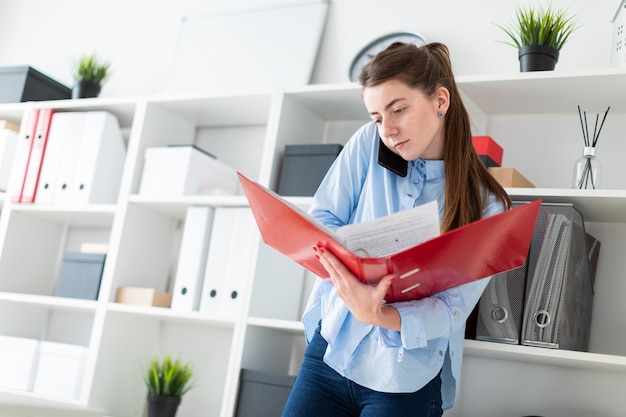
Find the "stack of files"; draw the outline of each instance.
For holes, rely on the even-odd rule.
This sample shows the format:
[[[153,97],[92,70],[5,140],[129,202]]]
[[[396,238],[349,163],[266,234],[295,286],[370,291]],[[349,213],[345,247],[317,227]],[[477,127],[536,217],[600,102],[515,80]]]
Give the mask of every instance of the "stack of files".
[[[215,209],[215,213],[201,296],[200,309],[201,313],[232,318],[241,312],[246,290],[251,290],[247,286],[254,271],[254,263],[247,260],[248,257],[253,255],[259,246],[259,236],[257,227],[252,213],[248,207],[219,207]]]
[[[11,196],[11,201],[18,202],[32,203],[35,198],[45,151],[47,146],[51,119],[55,112],[53,109],[33,109],[26,112],[24,119],[21,124],[15,156],[13,163],[9,189]]]
[[[118,197],[126,150],[117,118],[109,112],[101,111],[90,111],[88,112],[59,112],[54,114],[50,128],[47,147],[41,170],[35,202],[39,204],[68,204],[115,203]]]
[[[198,311],[200,303],[200,298],[205,271],[215,208],[199,206],[187,208],[174,285],[171,308],[175,310],[188,311]]]
[[[562,349],[584,351],[588,349],[590,323],[593,298],[593,278],[597,264],[600,242],[585,232],[583,218],[572,204],[543,203],[533,234],[529,255],[525,265],[494,277],[485,290],[479,302],[476,338],[480,340]]]

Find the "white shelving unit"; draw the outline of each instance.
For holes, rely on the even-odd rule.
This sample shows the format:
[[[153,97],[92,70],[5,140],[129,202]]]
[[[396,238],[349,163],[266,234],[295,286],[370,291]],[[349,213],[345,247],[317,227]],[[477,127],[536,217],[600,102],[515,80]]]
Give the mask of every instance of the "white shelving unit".
[[[297,374],[305,345],[300,315],[315,278],[259,241],[255,253],[240,253],[241,261],[252,266],[242,288],[243,310],[228,317],[115,303],[116,292],[119,286],[143,286],[171,292],[186,209],[191,206],[232,207],[247,206],[244,196],[187,196],[175,199],[149,198],[138,194],[146,148],[174,144],[195,144],[261,184],[277,188],[282,154],[285,144],[345,143],[355,129],[368,120],[358,85],[313,85],[300,88],[219,95],[87,99],[0,105],[0,118],[19,123],[28,109],[51,107],[58,111],[107,110],[117,115],[128,147],[118,200],[109,206],[53,206],[15,204],[4,194],[0,194],[0,335],[73,343],[89,348],[80,397],[70,400],[48,399],[31,392],[5,392],[0,399],[19,415],[19,405],[64,404],[69,409],[84,408],[87,413],[121,417],[143,416],[146,392],[142,378],[142,364],[154,354],[170,353],[194,362],[198,385],[184,397],[179,413],[190,417],[233,416],[241,368]],[[539,188],[508,190],[514,199],[542,199],[547,202],[572,202],[583,213],[588,230],[602,242],[595,289],[590,352],[575,352],[467,340],[462,386],[457,405],[446,417],[490,417],[534,415],[620,417],[624,410],[620,400],[626,381],[626,306],[622,301],[626,291],[626,256],[626,168],[618,158],[626,153],[620,137],[626,118],[626,106],[620,86],[626,85],[626,71],[610,70],[582,73],[529,73],[495,77],[461,77],[457,80],[471,115],[475,133],[490,135],[505,148],[504,165],[516,167]],[[67,299],[53,296],[62,253],[86,239],[110,245],[97,301]],[[576,105],[595,115],[612,106],[599,143],[599,156],[605,162],[606,190],[571,190],[569,182],[570,172],[583,147]],[[306,208],[310,198],[291,198],[293,203]]]

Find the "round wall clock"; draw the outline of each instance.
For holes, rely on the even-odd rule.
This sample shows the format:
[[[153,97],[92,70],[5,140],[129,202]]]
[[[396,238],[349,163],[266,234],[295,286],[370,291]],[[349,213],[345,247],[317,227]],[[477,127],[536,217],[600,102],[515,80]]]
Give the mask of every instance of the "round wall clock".
[[[360,50],[353,60],[350,66],[349,73],[350,81],[356,82],[364,66],[379,52],[383,50],[392,43],[397,42],[412,43],[418,46],[420,46],[426,43],[426,39],[421,35],[413,32],[394,32],[375,39]]]

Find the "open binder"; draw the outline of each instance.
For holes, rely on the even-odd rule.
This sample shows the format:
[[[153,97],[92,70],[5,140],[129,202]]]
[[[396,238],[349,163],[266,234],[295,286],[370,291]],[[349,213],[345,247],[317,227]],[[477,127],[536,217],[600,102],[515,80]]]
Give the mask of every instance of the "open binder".
[[[276,193],[238,173],[239,178],[258,226],[264,242],[322,278],[329,278],[328,274],[319,261],[313,248],[319,243],[342,261],[352,273],[365,282],[374,284],[386,274],[395,273],[400,277],[393,282],[385,297],[385,302],[389,303],[423,298],[454,287],[525,265],[541,201],[541,199],[474,222],[390,255],[371,257],[360,256],[350,251],[335,238],[333,233],[306,213],[288,202]]]

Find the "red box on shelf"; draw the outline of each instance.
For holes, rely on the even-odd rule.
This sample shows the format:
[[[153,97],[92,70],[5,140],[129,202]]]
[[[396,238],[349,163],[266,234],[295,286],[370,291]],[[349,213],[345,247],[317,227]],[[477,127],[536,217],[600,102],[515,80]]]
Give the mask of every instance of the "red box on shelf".
[[[473,136],[472,139],[474,147],[479,156],[487,168],[494,167],[501,167],[502,164],[503,148],[499,145],[489,136]]]

